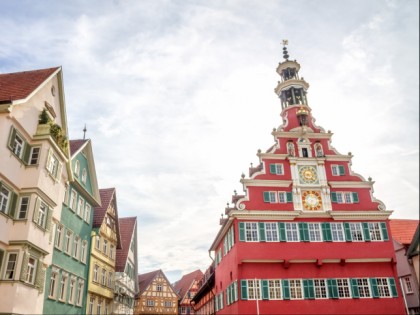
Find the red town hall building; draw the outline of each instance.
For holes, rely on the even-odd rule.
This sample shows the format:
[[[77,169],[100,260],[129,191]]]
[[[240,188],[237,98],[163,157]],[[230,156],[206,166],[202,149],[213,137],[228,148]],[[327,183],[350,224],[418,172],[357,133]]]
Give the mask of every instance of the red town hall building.
[[[351,168],[352,154],[341,155],[331,144],[332,133],[315,124],[307,99],[308,84],[299,75],[300,63],[288,59],[287,47],[283,47],[284,61],[279,64],[277,71],[281,78],[275,90],[281,101],[282,111],[282,125],[272,131],[276,143],[265,152],[258,151],[259,165],[249,169],[249,179],[242,175],[243,195],[234,195],[232,199],[233,206],[228,206],[225,213],[227,217],[221,219],[221,227],[210,249],[215,255],[215,312],[219,314],[405,314],[404,304],[397,278],[396,261],[389,224],[390,211],[386,210],[384,204],[373,196],[373,181],[354,173]]]

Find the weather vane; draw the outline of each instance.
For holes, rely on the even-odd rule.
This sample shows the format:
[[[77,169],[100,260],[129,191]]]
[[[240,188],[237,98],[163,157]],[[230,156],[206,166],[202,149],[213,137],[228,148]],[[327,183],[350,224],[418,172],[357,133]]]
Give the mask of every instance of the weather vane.
[[[288,40],[287,39],[283,39],[282,41],[284,46],[288,45]]]

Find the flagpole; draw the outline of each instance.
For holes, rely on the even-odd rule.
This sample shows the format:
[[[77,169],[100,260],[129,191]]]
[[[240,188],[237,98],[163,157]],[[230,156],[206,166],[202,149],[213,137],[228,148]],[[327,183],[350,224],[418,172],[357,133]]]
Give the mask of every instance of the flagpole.
[[[257,280],[255,277],[254,282],[255,293],[256,299],[257,315],[259,315],[259,304],[258,299],[259,301],[258,294],[257,287],[256,283],[257,285]]]

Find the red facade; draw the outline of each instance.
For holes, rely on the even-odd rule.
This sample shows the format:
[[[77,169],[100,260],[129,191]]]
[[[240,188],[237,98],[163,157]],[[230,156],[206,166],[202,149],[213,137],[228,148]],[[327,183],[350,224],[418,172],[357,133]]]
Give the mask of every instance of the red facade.
[[[241,178],[245,194],[232,196],[233,205],[226,208],[226,217],[221,220],[221,228],[211,247],[215,254],[215,305],[218,314],[404,314],[404,307],[396,271],[396,264],[388,218],[392,211],[387,211],[384,204],[373,197],[373,182],[353,172],[351,168],[352,154],[340,154],[330,145],[332,133],[314,124],[311,108],[307,105],[306,92],[310,85],[299,77],[300,65],[295,61],[289,61],[286,49],[285,59],[276,70],[282,78],[275,90],[281,101],[283,123],[272,133],[276,143],[265,153],[259,152],[260,165],[250,169],[249,178]]]

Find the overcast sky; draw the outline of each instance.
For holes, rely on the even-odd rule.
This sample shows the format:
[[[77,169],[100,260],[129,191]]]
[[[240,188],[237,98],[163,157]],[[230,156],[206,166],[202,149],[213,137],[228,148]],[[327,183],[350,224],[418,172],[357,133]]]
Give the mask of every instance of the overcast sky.
[[[375,182],[373,195],[394,211],[391,218],[418,218],[419,196],[419,0],[413,0],[310,0],[252,0],[172,1],[168,0],[0,1],[0,73],[12,72],[62,66],[70,139],[83,138],[82,128],[87,125],[87,137],[92,139],[99,187],[116,187],[119,216],[138,216],[139,274],[162,268],[171,282],[196,269],[205,270],[211,263],[208,250],[219,229],[219,218],[235,189],[241,194],[240,174],[248,174],[249,163],[258,164],[257,149],[265,150],[275,143],[270,131],[280,125],[281,105],[273,90],[280,78],[275,70],[282,57],[282,39],[289,39],[289,59],[296,59],[301,65],[300,75],[309,83],[308,100],[317,124],[334,133],[332,145],[342,154],[354,154],[352,170],[365,178],[372,177]]]

